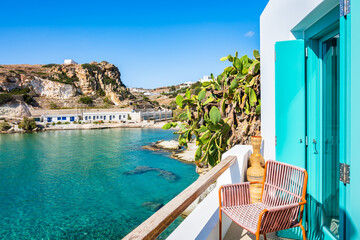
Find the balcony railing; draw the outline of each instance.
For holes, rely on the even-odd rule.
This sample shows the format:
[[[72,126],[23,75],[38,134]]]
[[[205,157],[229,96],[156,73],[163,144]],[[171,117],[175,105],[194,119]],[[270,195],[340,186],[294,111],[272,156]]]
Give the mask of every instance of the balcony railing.
[[[124,239],[130,240],[145,239],[154,239],[162,233],[184,210],[193,202],[213,183],[217,180],[219,176],[223,174],[226,170],[236,162],[237,156],[227,156],[217,165],[204,175],[200,177],[196,181],[174,198],[145,221],[125,237]]]

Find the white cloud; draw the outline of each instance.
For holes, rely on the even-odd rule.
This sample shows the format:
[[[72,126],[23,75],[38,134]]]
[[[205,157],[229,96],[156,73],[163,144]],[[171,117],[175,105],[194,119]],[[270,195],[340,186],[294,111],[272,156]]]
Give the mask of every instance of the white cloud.
[[[255,34],[255,32],[251,31],[249,31],[243,36],[248,37],[253,37]]]

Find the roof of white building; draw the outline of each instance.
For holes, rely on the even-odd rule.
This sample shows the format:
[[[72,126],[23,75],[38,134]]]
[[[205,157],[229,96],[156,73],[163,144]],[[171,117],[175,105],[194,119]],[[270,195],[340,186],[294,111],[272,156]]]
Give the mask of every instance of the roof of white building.
[[[73,61],[75,60],[69,59],[65,59],[64,62],[64,64],[77,64],[77,62]]]

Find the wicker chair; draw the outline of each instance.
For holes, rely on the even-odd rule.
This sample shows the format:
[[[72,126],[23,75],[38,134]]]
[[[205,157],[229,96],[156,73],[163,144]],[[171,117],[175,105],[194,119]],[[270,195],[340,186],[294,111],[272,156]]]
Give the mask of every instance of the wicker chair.
[[[222,212],[241,227],[256,235],[256,239],[258,240],[261,233],[266,240],[266,233],[269,233],[295,227],[300,227],[302,231],[303,239],[306,239],[305,230],[302,224],[303,210],[306,203],[305,199],[307,182],[307,173],[304,169],[280,162],[272,161],[266,161],[264,179],[262,182],[249,182],[237,184],[233,184],[221,186],[219,190],[219,226],[219,239],[223,238],[221,232],[222,226],[221,222]],[[262,195],[260,203],[250,203],[250,184],[257,184],[262,183]]]

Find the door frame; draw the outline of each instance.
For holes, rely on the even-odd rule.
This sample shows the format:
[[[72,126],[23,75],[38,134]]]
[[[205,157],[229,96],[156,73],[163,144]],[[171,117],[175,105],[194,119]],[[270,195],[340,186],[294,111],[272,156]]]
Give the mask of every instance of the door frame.
[[[306,67],[307,71],[306,76],[306,134],[308,141],[306,153],[306,165],[309,172],[309,179],[308,196],[309,202],[307,220],[312,212],[316,211],[323,201],[322,189],[318,181],[322,182],[323,176],[323,144],[321,140],[323,136],[322,127],[323,114],[322,110],[323,102],[323,88],[322,47],[322,43],[337,34],[340,34],[340,26],[339,21],[336,21],[325,28],[319,25],[319,31],[306,39],[308,56],[306,60]],[[323,234],[324,239],[336,239],[325,226],[321,226],[321,219],[312,226],[308,226],[309,238],[318,234]],[[341,154],[344,147],[342,136],[344,136],[344,118],[340,116],[339,136],[341,140],[339,146],[339,162],[342,162]],[[339,183],[339,209],[346,205],[346,196],[343,185]],[[339,239],[343,239],[345,232],[345,223],[342,216],[343,213],[340,209],[339,214]],[[339,109],[340,113],[344,110],[346,97],[340,89],[339,100]],[[339,82],[341,90],[344,82],[341,76],[342,68],[340,63],[340,77]],[[315,147],[313,143],[313,139],[317,140],[316,149],[319,154],[314,155]],[[341,56],[342,52],[339,45],[340,50]],[[315,32],[312,28],[313,34]],[[317,174],[310,174],[312,173],[319,173]]]

